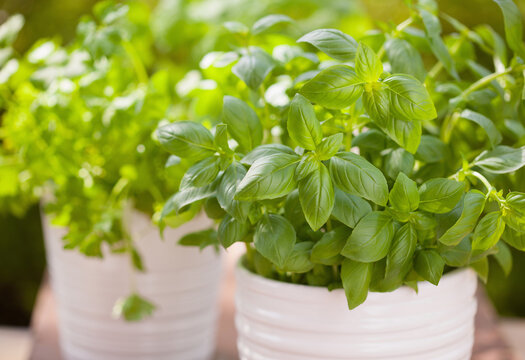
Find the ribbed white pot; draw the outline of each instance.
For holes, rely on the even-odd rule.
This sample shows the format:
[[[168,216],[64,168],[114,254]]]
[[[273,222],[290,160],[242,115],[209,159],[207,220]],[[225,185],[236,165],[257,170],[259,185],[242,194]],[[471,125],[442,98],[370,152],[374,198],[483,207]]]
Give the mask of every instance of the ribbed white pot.
[[[221,258],[211,247],[200,252],[197,248],[175,245],[179,238],[184,234],[210,227],[210,222],[202,215],[176,229],[166,229],[163,241],[160,237],[159,231],[144,214],[134,211],[129,222],[131,236],[142,257],[147,272],[133,274],[128,256],[107,253],[103,259],[85,257],[76,250],[64,250],[62,238],[68,230],[50,225],[47,218],[42,219],[46,244],[48,265],[53,290],[56,298],[59,321],[60,347],[66,360],[134,360],[189,359],[202,360],[211,358],[215,348],[215,335],[218,316],[218,297],[221,273]],[[139,293],[156,305],[153,316],[142,321],[130,323],[112,316],[112,309],[117,299],[130,293],[133,282]]]
[[[474,320],[477,304],[474,294],[477,284],[476,276],[472,270],[458,270],[445,275],[437,287],[427,283],[420,283],[418,295],[410,288],[404,287],[389,293],[369,293],[367,300],[354,310],[348,310],[344,292],[340,289],[331,292],[324,288],[284,283],[264,278],[248,271],[239,265],[236,271],[237,282],[236,299],[236,325],[238,333],[238,347],[241,360],[341,360],[345,359],[434,360],[465,360],[470,359],[474,336]]]

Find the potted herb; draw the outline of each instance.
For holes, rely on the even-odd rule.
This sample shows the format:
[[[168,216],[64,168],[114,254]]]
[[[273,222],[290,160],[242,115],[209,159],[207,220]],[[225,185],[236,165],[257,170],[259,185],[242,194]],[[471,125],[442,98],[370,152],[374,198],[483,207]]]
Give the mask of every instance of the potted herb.
[[[214,204],[213,218],[220,220],[219,229],[188,235],[194,245],[246,243],[246,253],[238,267],[237,312],[238,345],[241,358],[310,359],[330,358],[470,359],[474,328],[476,274],[486,280],[489,256],[507,270],[511,265],[507,244],[522,249],[521,237],[525,233],[524,194],[499,186],[525,164],[525,148],[502,142],[497,123],[491,120],[492,103],[511,109],[504,117],[515,124],[523,110],[523,56],[522,29],[513,1],[497,1],[505,16],[507,44],[485,26],[472,31],[448,15],[441,15],[461,32],[443,37],[436,3],[429,0],[412,6],[410,18],[398,26],[364,36],[359,41],[335,29],[322,29],[308,33],[298,41],[323,53],[319,68],[307,67],[298,74],[259,46],[242,47],[231,71],[241,80],[234,95],[224,97],[222,121],[210,130],[195,122],[178,122],[159,128],[157,135],[163,147],[174,155],[193,160],[177,191],[166,204],[166,213],[182,213],[194,202]],[[274,88],[280,76],[293,77],[280,93],[287,101],[272,105],[266,89]],[[455,141],[456,128],[475,124],[476,137]],[[479,65],[473,48],[494,56],[495,64]],[[435,56],[434,66],[428,72],[421,54]],[[513,60],[500,61],[507,45],[512,50]],[[474,59],[462,64],[464,46]]]

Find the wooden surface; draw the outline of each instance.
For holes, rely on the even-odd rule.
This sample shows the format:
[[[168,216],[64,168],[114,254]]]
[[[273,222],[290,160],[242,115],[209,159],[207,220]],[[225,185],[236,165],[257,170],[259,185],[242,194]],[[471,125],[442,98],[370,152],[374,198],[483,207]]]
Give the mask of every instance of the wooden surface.
[[[510,348],[504,339],[498,327],[498,320],[493,308],[483,290],[478,290],[479,304],[476,319],[476,330],[473,360],[518,360],[512,353]],[[53,295],[46,280],[38,297],[32,324],[34,343],[30,360],[60,360],[61,356],[58,347],[58,335],[56,323],[56,313]],[[234,307],[233,300],[234,283],[232,275],[229,271],[221,297],[221,310],[220,325],[218,333],[218,348],[216,360],[233,360],[238,358],[235,342],[236,335],[233,320]]]

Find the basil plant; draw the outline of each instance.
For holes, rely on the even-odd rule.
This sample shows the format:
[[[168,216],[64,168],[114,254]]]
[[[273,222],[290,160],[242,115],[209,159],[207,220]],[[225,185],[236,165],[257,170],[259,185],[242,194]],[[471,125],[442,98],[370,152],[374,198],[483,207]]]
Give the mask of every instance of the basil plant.
[[[385,30],[370,32],[358,40],[336,29],[320,29],[306,34],[298,40],[306,57],[322,59],[300,66],[300,73],[276,55],[247,41],[230,68],[238,81],[231,94],[224,96],[221,119],[209,128],[198,122],[182,121],[160,127],[156,134],[161,146],[174,156],[190,160],[193,164],[183,176],[178,191],[166,203],[162,216],[186,211],[202,204],[208,216],[218,221],[218,228],[187,235],[180,242],[186,245],[206,246],[219,244],[226,248],[237,242],[245,242],[247,251],[242,264],[252,272],[280,281],[344,289],[351,309],[365,301],[368,291],[392,291],[405,284],[417,289],[417,281],[426,280],[437,286],[443,273],[470,265],[483,279],[488,275],[488,256],[493,256],[507,272],[511,265],[508,244],[523,250],[525,231],[525,194],[495,186],[525,165],[525,149],[499,135],[501,123],[491,120],[491,102],[510,108],[503,123],[520,123],[519,114],[523,114],[523,50],[521,20],[516,18],[513,1],[496,1],[502,9],[506,24],[506,42],[486,25],[471,31],[456,20],[438,12],[435,2],[426,0],[412,6],[410,18],[396,27],[383,26]],[[477,125],[486,135],[452,141],[457,127]],[[457,27],[461,34],[441,35],[440,16]],[[475,60],[475,46],[494,57],[494,64]],[[512,88],[502,89],[501,78],[513,76]],[[471,60],[458,55],[465,45],[471,52]],[[508,61],[507,46],[512,50],[513,58]]]

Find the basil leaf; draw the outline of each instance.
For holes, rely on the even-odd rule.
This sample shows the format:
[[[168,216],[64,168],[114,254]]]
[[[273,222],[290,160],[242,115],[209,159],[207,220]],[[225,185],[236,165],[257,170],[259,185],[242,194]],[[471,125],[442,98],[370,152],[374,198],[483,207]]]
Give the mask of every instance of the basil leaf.
[[[318,146],[316,150],[316,154],[317,154],[320,160],[328,160],[334,156],[340,149],[342,145],[343,139],[344,137],[342,133],[338,133],[330,136],[322,140]]]
[[[420,144],[422,129],[421,121],[416,120],[410,121],[393,118],[387,118],[384,122],[378,123],[382,130],[393,140],[402,147],[412,154],[416,153]]]
[[[335,65],[322,71],[312,79],[303,85],[299,92],[313,102],[330,109],[340,109],[348,107],[357,101],[363,92],[363,80],[360,79],[352,68],[346,65]]]
[[[123,318],[127,321],[139,321],[152,315],[155,309],[155,305],[150,302],[138,294],[134,293],[127,297],[118,299],[113,308],[113,315],[119,318]]]
[[[341,278],[344,290],[346,295],[348,306],[350,310],[355,308],[361,304],[366,300],[371,279],[373,264],[354,261],[349,259],[345,259],[342,264],[341,271]]]
[[[308,272],[313,269],[314,263],[310,259],[311,250],[314,244],[312,241],[303,241],[305,242],[296,243],[291,253],[287,259],[283,269],[285,271],[297,273],[303,273]]]
[[[517,232],[525,232],[525,193],[513,192],[507,193],[505,204],[505,210],[503,215],[506,223]]]
[[[258,252],[273,263],[280,268],[283,268],[287,260],[294,248],[296,241],[296,234],[294,229],[290,222],[280,215],[273,214],[269,214],[264,216],[257,225],[254,236],[254,246]]]
[[[472,164],[473,166],[477,166],[486,171],[492,173],[501,174],[516,171],[525,165],[525,147],[516,148],[500,145],[489,151],[485,151],[475,158]]]
[[[410,224],[405,224],[396,231],[391,247],[386,259],[386,264],[385,277],[390,278],[399,277],[404,278],[410,270],[412,266],[414,252],[415,252],[417,241],[417,234],[415,228]]]
[[[285,196],[295,188],[296,184],[294,178],[295,169],[299,160],[298,156],[283,154],[276,154],[261,158],[255,161],[239,185],[235,197],[236,200],[253,200],[272,199]]]
[[[310,258],[312,262],[327,265],[334,265],[334,261],[339,261],[340,256],[339,255],[352,231],[344,226],[340,226],[324,234],[320,240],[313,246]]]
[[[488,258],[486,257],[481,258],[481,259],[470,264],[470,267],[475,270],[479,278],[485,283],[487,283],[489,270],[489,267]]]
[[[505,229],[505,223],[502,216],[501,212],[495,211],[487,214],[481,219],[475,229],[475,231],[472,237],[472,250],[478,250],[485,251],[495,246],[498,241],[503,233]]]
[[[386,78],[383,83],[387,85],[390,92],[390,107],[394,114],[404,120],[431,120],[437,117],[437,113],[429,94],[425,87],[415,78],[409,75],[399,74],[395,74]]]
[[[198,162],[194,165],[190,167],[181,180],[179,188],[181,190],[191,187],[199,187],[207,185],[211,183],[217,176],[219,172],[219,158],[215,156],[212,156]]]
[[[386,180],[381,171],[360,156],[350,152],[339,152],[330,161],[329,167],[330,173],[335,185],[347,193],[361,196],[378,204],[383,206],[387,203],[388,197],[388,188]]]
[[[445,213],[452,210],[460,200],[464,192],[465,184],[454,180],[441,178],[435,178],[427,181],[420,186],[419,190],[420,198],[419,209],[433,213]]]
[[[377,261],[385,257],[389,250],[395,231],[393,220],[387,213],[375,211],[362,218],[353,231],[341,253],[344,256],[353,260],[367,263]]]
[[[512,269],[513,262],[512,258],[512,254],[509,247],[503,242],[498,242],[497,244],[498,252],[493,255],[496,260],[504,272],[504,273],[508,277]]]
[[[376,129],[369,129],[359,134],[352,139],[352,147],[356,146],[363,150],[382,151],[388,147],[388,140],[384,133]]]
[[[231,150],[228,144],[228,126],[225,124],[219,124],[215,126],[214,142],[215,146],[220,149],[221,149],[226,152],[231,153]]]
[[[453,246],[447,246],[440,244],[439,248],[439,252],[442,257],[447,265],[455,267],[461,267],[466,266],[470,262],[471,252],[472,251],[471,244],[470,236],[466,235],[457,245]]]
[[[424,279],[437,286],[442,276],[444,268],[445,263],[442,257],[434,250],[422,250],[417,252],[415,257],[414,264],[414,268],[417,273]]]
[[[300,204],[299,195],[299,191],[296,189],[287,195],[284,207],[284,215],[292,224],[296,229],[302,226],[306,221],[305,217]]]
[[[409,212],[417,210],[419,203],[419,194],[418,190],[417,185],[414,181],[408,178],[404,173],[400,172],[390,192],[389,196],[389,200],[391,205],[395,210],[403,212]]]
[[[269,15],[262,18],[255,22],[252,27],[251,30],[252,35],[257,35],[267,31],[271,28],[279,24],[290,24],[294,21],[289,17],[285,15],[277,14],[272,14],[274,15]]]
[[[287,146],[280,144],[265,144],[259,146],[254,149],[240,160],[241,164],[251,166],[257,159],[271,155],[278,154],[283,154],[296,155],[292,149]]]
[[[256,47],[250,47],[249,51],[243,55],[237,63],[232,67],[232,72],[239,78],[249,87],[253,90],[257,90],[261,85],[265,79],[275,66],[275,62],[270,55],[260,48]]]
[[[289,109],[287,127],[289,135],[299,146],[309,150],[314,150],[321,141],[322,139],[322,133],[321,126],[317,118],[312,104],[303,96],[299,94],[296,94],[290,105]]]
[[[385,42],[385,50],[392,68],[392,73],[402,73],[411,75],[423,83],[426,77],[426,72],[422,58],[418,51],[407,41],[395,38],[391,38]]]
[[[297,42],[306,42],[312,45],[332,58],[342,61],[349,61],[354,59],[358,45],[356,41],[350,36],[336,29],[318,29],[307,34],[300,38]]]
[[[213,229],[206,229],[208,230],[199,231],[184,235],[178,242],[179,245],[186,246],[196,246],[203,250],[206,246],[217,245],[217,232]]]
[[[200,124],[195,122],[185,121],[180,121],[159,128],[157,131],[157,136],[161,146],[166,150],[171,153],[182,158],[194,159],[196,160],[205,158],[211,156],[216,152],[213,141],[213,137],[210,131]]]
[[[482,212],[485,206],[485,201],[486,199],[484,194],[476,190],[471,190],[465,195],[462,212],[460,217],[439,239],[440,242],[446,245],[453,246],[458,244],[468,235],[474,230],[478,219]]]
[[[374,84],[374,87],[366,88],[362,98],[363,104],[367,113],[374,121],[383,126],[384,126],[386,121],[390,116],[390,100],[387,86],[379,82],[378,85]]]
[[[388,177],[392,179],[396,179],[398,175],[402,172],[406,174],[411,174],[413,169],[415,160],[413,155],[406,151],[402,148],[398,148],[388,153],[385,158],[385,171]]]
[[[427,163],[433,163],[443,161],[445,158],[447,150],[446,144],[438,138],[433,136],[427,135],[421,135],[421,141],[415,155],[417,159],[421,160]]]
[[[483,128],[488,137],[492,147],[494,147],[502,141],[502,136],[494,124],[490,119],[479,113],[467,109],[462,111],[460,115],[461,119],[469,120],[477,124]]]
[[[335,204],[331,215],[337,220],[351,228],[354,228],[363,217],[373,210],[368,202],[357,196],[348,194],[335,187],[334,193],[335,197]]]
[[[521,251],[525,251],[525,232],[520,232],[516,231],[510,227],[506,227],[506,228],[502,236],[503,240],[508,244],[516,249]]]
[[[184,207],[191,204],[195,202],[215,195],[216,191],[220,178],[217,178],[215,181],[208,185],[201,187],[190,187],[177,192],[167,200],[162,210],[161,219],[162,219],[174,212],[178,214]]]
[[[312,230],[316,231],[323,225],[324,225],[331,215],[334,204],[334,191],[332,182],[327,168],[321,163],[317,170],[312,172],[298,183],[299,189],[299,199],[306,219]]]
[[[520,10],[512,0],[492,0],[497,3],[500,8],[502,12],[504,17],[505,31],[506,38],[509,46],[515,53],[523,59],[525,59],[525,46],[523,43],[523,29],[521,15]]]
[[[249,151],[261,144],[263,136],[263,128],[255,112],[251,107],[241,100],[231,96],[224,96],[223,102],[222,121],[227,124],[227,128],[232,137],[238,142],[242,149]]]
[[[301,158],[301,160],[297,166],[295,173],[295,177],[296,181],[300,181],[309,175],[313,172],[318,170],[322,163],[317,159],[315,157],[313,153],[308,153]]]
[[[204,203],[204,210],[207,216],[211,219],[222,219],[226,214],[226,213],[219,203],[216,196],[212,196],[207,198]]]
[[[222,220],[219,226],[217,234],[218,234],[218,239],[222,246],[226,249],[234,243],[237,242],[241,242],[248,233],[250,227],[249,223],[245,222],[239,221],[227,214]]]
[[[355,71],[358,77],[363,81],[368,83],[372,83],[378,81],[380,77],[383,72],[383,66],[379,58],[372,49],[365,44],[364,43],[360,43],[356,53],[355,64]]]
[[[233,162],[226,170],[223,175],[220,183],[217,189],[217,199],[221,207],[229,214],[236,219],[242,221],[246,220],[250,207],[250,202],[235,200],[235,195],[240,183],[246,174],[246,169],[239,162]]]

